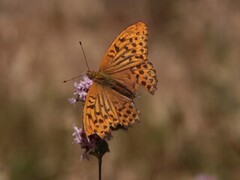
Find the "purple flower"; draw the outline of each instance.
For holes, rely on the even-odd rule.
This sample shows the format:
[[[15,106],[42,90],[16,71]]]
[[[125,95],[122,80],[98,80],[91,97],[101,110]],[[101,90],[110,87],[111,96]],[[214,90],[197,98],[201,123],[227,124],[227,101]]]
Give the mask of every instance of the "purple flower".
[[[101,158],[106,152],[109,152],[109,150],[107,142],[99,137],[98,135],[94,134],[87,137],[86,134],[82,128],[79,128],[75,126],[72,128],[74,129],[74,133],[71,135],[74,137],[73,144],[79,144],[83,150],[84,148],[85,150],[81,156],[81,160],[88,159],[89,159],[89,155],[93,155],[97,157],[97,158]],[[111,136],[107,137],[110,138],[110,137]]]
[[[92,80],[87,77],[89,76],[84,75],[83,78],[83,80],[78,83],[76,82],[74,83],[75,89],[73,94],[77,97],[71,98],[68,99],[69,103],[71,103],[72,104],[77,102],[78,101],[85,101],[87,94],[88,91],[93,82]]]

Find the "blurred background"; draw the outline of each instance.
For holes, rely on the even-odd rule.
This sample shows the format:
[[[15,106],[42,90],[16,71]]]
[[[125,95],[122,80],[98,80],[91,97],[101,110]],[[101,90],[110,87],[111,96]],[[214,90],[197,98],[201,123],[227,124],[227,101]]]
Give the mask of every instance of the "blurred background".
[[[97,70],[101,59],[112,40],[127,26],[139,20],[146,22],[149,26],[149,59],[154,65],[158,74],[159,83],[157,93],[153,96],[143,90],[140,98],[136,99],[136,103],[142,114],[142,121],[127,132],[118,131],[113,134],[114,138],[109,142],[110,152],[103,157],[103,179],[148,180],[237,180],[240,176],[240,82],[240,2],[236,0],[225,1],[217,0],[210,1],[206,0],[199,1],[151,0],[114,1],[106,0],[55,0],[29,1],[0,0],[0,146],[0,180],[84,180],[97,179],[97,160],[94,156],[88,161],[80,161],[81,150],[78,145],[72,145],[72,128],[73,124],[80,126],[82,122],[81,115],[83,106],[79,103],[71,106],[66,99],[73,96],[73,83],[62,84],[62,81],[87,71],[83,56],[78,41],[81,40],[86,51],[88,62],[92,70]]]

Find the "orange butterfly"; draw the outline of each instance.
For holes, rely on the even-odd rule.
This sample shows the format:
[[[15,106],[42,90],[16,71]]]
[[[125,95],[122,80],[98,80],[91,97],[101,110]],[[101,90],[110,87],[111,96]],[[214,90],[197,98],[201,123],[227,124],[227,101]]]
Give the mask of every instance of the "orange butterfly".
[[[147,57],[148,51],[147,47],[148,33],[148,29],[146,24],[142,22],[137,22],[128,27],[114,40],[105,54],[101,62],[100,67],[98,72],[93,71],[89,71],[85,74],[94,81],[88,92],[84,106],[83,115],[83,119],[84,129],[87,136],[94,134],[96,134],[103,139],[107,133],[111,132],[111,129],[120,125],[124,127],[127,127],[139,120],[139,112],[135,107],[133,100],[140,85],[144,86],[151,94],[154,94],[157,84],[156,71],[148,60]]]

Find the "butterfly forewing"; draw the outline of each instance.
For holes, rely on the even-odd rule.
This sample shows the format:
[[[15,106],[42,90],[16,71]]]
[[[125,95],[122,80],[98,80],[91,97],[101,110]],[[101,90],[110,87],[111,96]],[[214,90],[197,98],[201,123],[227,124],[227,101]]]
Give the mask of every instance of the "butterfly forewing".
[[[147,60],[147,48],[148,30],[146,25],[142,22],[138,22],[126,28],[115,40],[114,40],[105,54],[100,65],[100,71],[103,71],[109,74],[117,73],[118,72],[133,67],[142,63]]]

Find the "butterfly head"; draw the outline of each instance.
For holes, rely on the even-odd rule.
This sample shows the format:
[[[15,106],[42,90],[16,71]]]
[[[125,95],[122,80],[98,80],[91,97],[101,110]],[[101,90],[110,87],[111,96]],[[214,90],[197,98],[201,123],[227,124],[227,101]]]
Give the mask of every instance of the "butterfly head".
[[[90,78],[88,79],[94,80],[97,74],[97,72],[93,71],[89,71],[91,70],[87,71],[86,75]]]

